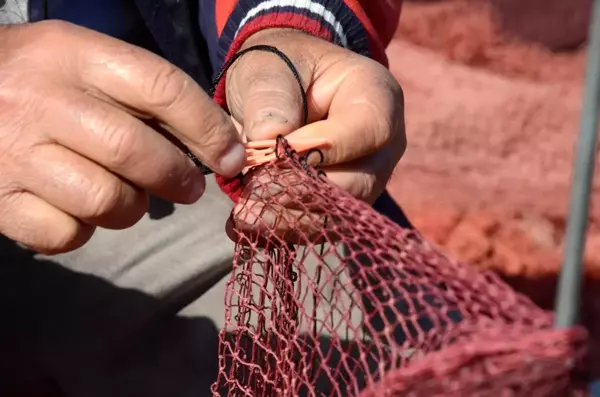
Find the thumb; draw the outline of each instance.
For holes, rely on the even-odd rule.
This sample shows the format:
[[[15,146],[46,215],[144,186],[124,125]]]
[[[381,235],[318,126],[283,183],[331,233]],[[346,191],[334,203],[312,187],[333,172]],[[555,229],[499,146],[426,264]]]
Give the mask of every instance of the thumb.
[[[276,54],[263,51],[252,51],[240,58],[227,77],[227,98],[229,110],[236,121],[242,125],[244,134],[248,140],[272,139],[280,134],[286,135],[302,126],[304,115],[302,94],[304,90],[288,65]],[[303,74],[299,65],[294,65],[298,69],[300,80]]]

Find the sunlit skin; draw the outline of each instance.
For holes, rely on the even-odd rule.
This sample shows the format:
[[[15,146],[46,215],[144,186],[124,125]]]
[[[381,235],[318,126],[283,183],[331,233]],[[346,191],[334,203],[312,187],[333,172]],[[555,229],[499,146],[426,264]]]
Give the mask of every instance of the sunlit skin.
[[[36,251],[50,254],[71,251],[85,244],[92,236],[96,227],[123,229],[134,225],[146,212],[149,193],[176,203],[193,204],[202,196],[205,186],[204,176],[184,153],[172,143],[174,136],[218,174],[234,177],[246,166],[246,149],[241,141],[269,139],[281,133],[291,138],[324,138],[331,142],[330,147],[323,149],[325,169],[329,179],[360,199],[372,202],[382,190],[405,147],[402,92],[390,73],[380,64],[320,39],[293,30],[269,29],[251,36],[244,45],[269,44],[282,50],[295,64],[308,91],[311,124],[300,128],[300,98],[298,85],[283,62],[271,54],[251,52],[235,63],[227,75],[226,93],[231,117],[216,104],[190,77],[163,59],[147,51],[93,31],[63,22],[51,21],[0,28],[3,56],[0,65],[0,233]]]

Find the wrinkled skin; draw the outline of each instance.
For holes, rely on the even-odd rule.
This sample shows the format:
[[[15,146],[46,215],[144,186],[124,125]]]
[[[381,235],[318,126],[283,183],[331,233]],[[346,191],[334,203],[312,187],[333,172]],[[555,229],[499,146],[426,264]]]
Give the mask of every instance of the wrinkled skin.
[[[147,51],[84,28],[62,22],[50,21],[0,28],[0,233],[36,251],[49,254],[71,251],[87,243],[96,228],[123,229],[134,225],[146,212],[149,193],[176,203],[193,204],[203,195],[205,184],[203,175],[173,142],[175,138],[187,146],[210,168],[224,176],[236,176],[246,164],[239,131],[249,139],[260,139],[285,134],[295,137],[325,136],[334,146],[324,152],[326,170],[330,179],[360,199],[372,202],[382,190],[405,147],[402,92],[388,71],[380,65],[327,42],[296,31],[271,29],[253,35],[244,45],[271,44],[287,54],[297,66],[309,91],[311,125],[301,128],[298,86],[286,66],[273,54],[251,53],[237,62],[227,75],[227,97],[232,116],[228,117],[189,76],[163,59]]]

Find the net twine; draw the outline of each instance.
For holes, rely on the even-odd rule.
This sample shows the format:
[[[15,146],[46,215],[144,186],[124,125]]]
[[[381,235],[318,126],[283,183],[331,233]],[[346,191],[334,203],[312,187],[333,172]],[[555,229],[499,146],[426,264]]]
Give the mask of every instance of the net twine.
[[[277,160],[253,169],[246,175],[228,181],[216,175],[220,186],[236,204],[229,221],[229,235],[236,242],[232,272],[225,291],[225,325],[219,336],[219,374],[212,388],[214,396],[359,396],[363,397],[404,396],[586,396],[586,331],[579,327],[563,330],[552,329],[553,316],[513,290],[492,272],[479,270],[446,256],[415,231],[403,229],[330,182],[322,172],[308,163],[309,153],[302,155],[293,151],[281,135],[277,140]],[[296,78],[303,94],[304,122],[309,118],[306,94],[294,65],[282,52],[271,46],[254,46],[238,53],[226,63],[216,82],[223,78],[227,70],[240,56],[255,50],[271,52],[285,61]]]

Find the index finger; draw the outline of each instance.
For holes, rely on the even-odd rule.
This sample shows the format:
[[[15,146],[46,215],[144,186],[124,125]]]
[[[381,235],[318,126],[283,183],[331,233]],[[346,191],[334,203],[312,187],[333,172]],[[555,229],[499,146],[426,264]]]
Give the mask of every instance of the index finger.
[[[240,172],[245,162],[245,151],[239,135],[229,117],[202,89],[193,79],[178,68],[160,57],[145,50],[116,40],[92,33],[89,46],[80,55],[81,74],[84,78],[82,83],[93,89],[91,93],[97,93],[124,106],[134,113],[157,119],[165,129],[184,144],[210,168],[223,176],[232,177]]]

